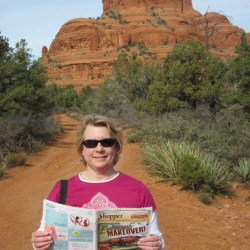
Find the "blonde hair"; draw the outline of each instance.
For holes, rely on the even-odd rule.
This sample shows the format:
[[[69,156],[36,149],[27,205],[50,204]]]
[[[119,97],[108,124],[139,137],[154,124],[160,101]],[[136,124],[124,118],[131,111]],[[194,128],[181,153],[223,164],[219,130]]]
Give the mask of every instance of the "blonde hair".
[[[118,162],[119,158],[120,155],[122,151],[123,141],[123,135],[121,130],[117,127],[116,126],[114,121],[107,117],[99,115],[88,115],[83,118],[83,119],[82,123],[78,131],[76,139],[76,148],[79,155],[82,156],[84,165],[88,165],[87,164],[82,154],[83,141],[85,140],[85,131],[88,125],[90,125],[98,127],[106,127],[108,128],[110,137],[116,139],[115,146],[117,152],[116,156],[114,160],[114,165]]]

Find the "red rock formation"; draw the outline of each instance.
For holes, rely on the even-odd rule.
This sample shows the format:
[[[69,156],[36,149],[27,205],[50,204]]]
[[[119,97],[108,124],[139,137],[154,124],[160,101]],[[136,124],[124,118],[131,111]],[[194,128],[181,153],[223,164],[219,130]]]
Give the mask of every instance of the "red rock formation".
[[[47,57],[52,60],[44,60],[44,64],[48,63],[48,75],[51,80],[56,79],[60,79],[60,83],[70,83],[96,86],[103,78],[107,74],[111,72],[113,60],[117,58],[119,50],[122,46],[130,46],[131,50],[137,48],[130,45],[143,43],[152,54],[154,58],[163,59],[168,51],[172,48],[174,44],[188,39],[194,37],[205,44],[204,18],[201,14],[193,9],[191,0],[103,0],[103,15],[95,20],[83,18],[74,19],[69,21],[63,25],[51,44],[48,52],[46,47],[43,47],[42,54],[43,58]],[[228,54],[232,53],[236,44],[240,42],[241,34],[243,30],[230,24],[226,16],[209,12],[206,18],[210,18],[210,26],[214,24],[216,20],[221,19],[224,21],[217,25],[218,31],[213,33],[209,40],[209,44],[214,46],[218,49],[224,49],[223,54]]]
[[[104,12],[113,10],[119,8],[124,9],[128,9],[132,7],[132,6],[141,7],[148,7],[155,6],[162,7],[168,9],[174,9],[177,11],[181,11],[181,12],[193,9],[191,0],[102,0],[103,4],[103,8]]]
[[[42,56],[43,58],[47,57],[48,54],[48,50],[46,46],[43,46],[42,51]]]

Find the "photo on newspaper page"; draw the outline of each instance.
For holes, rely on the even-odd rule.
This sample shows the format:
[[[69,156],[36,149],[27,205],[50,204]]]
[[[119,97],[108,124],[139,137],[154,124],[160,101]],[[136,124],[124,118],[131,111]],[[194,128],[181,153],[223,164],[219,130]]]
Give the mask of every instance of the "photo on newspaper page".
[[[138,240],[142,237],[150,236],[151,216],[152,208],[125,209],[118,208],[120,209],[114,209],[98,210],[98,244],[99,250],[112,250],[117,249],[121,250],[134,249],[132,250],[139,249],[137,245]]]
[[[97,249],[97,232],[96,234],[97,226],[97,215],[95,211],[90,209],[86,209],[74,207],[63,205],[46,200],[44,200],[43,213],[45,220],[44,227],[44,231],[48,232],[53,238],[53,242],[48,250],[92,250]]]

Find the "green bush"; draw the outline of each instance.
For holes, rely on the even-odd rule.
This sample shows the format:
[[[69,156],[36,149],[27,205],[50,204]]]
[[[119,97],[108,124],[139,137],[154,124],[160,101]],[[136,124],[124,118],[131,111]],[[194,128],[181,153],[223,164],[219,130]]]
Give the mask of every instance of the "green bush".
[[[95,90],[93,94],[91,99],[86,99],[85,103],[81,107],[84,114],[91,113],[100,114],[115,118],[124,119],[126,122],[136,116],[135,111],[133,107],[129,102],[128,98],[124,95],[124,89],[111,79],[106,79],[106,81],[100,85],[98,89]],[[90,105],[84,105],[88,102]],[[90,103],[91,100],[91,104]]]
[[[25,116],[31,116],[36,117],[48,115],[51,113],[51,103],[49,102],[45,93],[45,84],[48,78],[44,75],[45,71],[45,67],[40,64],[40,60],[33,60],[32,56],[25,40],[21,39],[16,45],[15,49],[9,47],[8,40],[0,35],[0,74],[0,118],[15,114],[21,114]]]
[[[130,47],[127,45],[122,45],[124,46],[119,46],[117,47],[117,51],[119,51],[123,49],[125,49],[128,53],[130,51]]]
[[[140,136],[139,138],[138,134],[136,134],[135,130],[131,129],[128,131],[127,132],[126,139],[128,143],[133,143],[140,142]]]
[[[65,87],[61,87],[57,85],[55,83],[51,83],[46,90],[47,95],[51,102],[55,109],[56,108],[63,108],[68,109],[74,106],[80,105],[79,104],[79,96],[77,92],[72,84],[70,84]]]
[[[52,116],[40,118],[29,117],[25,117],[18,115],[14,116],[10,116],[0,120],[0,158],[4,159],[3,158],[10,153],[14,153],[25,152],[29,154],[39,151],[43,148],[44,143],[52,139],[53,137],[61,132],[61,127],[60,120],[56,119]]]
[[[198,199],[203,203],[206,205],[210,205],[212,203],[212,199],[210,194],[206,193],[200,193]]]
[[[177,184],[181,184],[182,185],[186,188],[191,188],[195,191],[197,191],[202,190],[203,186],[208,184],[208,183],[210,179],[210,173],[208,168],[204,168],[200,160],[191,155],[185,155],[180,158],[178,170],[178,175],[175,181]]]
[[[108,12],[104,13],[110,18],[113,18],[117,20],[117,19],[121,18],[121,16],[119,12],[120,12],[120,9],[115,9],[117,10],[112,10]]]
[[[23,163],[24,165],[27,159],[27,155],[25,153],[21,152],[22,153],[13,153],[9,154],[5,157],[6,165],[8,168],[12,168],[23,165]]]
[[[157,22],[157,24],[162,24],[167,25],[166,21],[165,20],[160,18],[161,17],[158,17]]]

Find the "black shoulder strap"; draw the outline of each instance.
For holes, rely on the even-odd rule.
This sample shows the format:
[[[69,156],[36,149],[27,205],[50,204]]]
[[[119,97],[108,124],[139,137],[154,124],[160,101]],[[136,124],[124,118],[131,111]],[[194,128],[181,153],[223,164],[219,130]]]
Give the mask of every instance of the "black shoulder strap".
[[[60,192],[59,197],[59,202],[57,203],[61,204],[65,204],[66,202],[67,193],[68,185],[68,180],[61,180]]]

